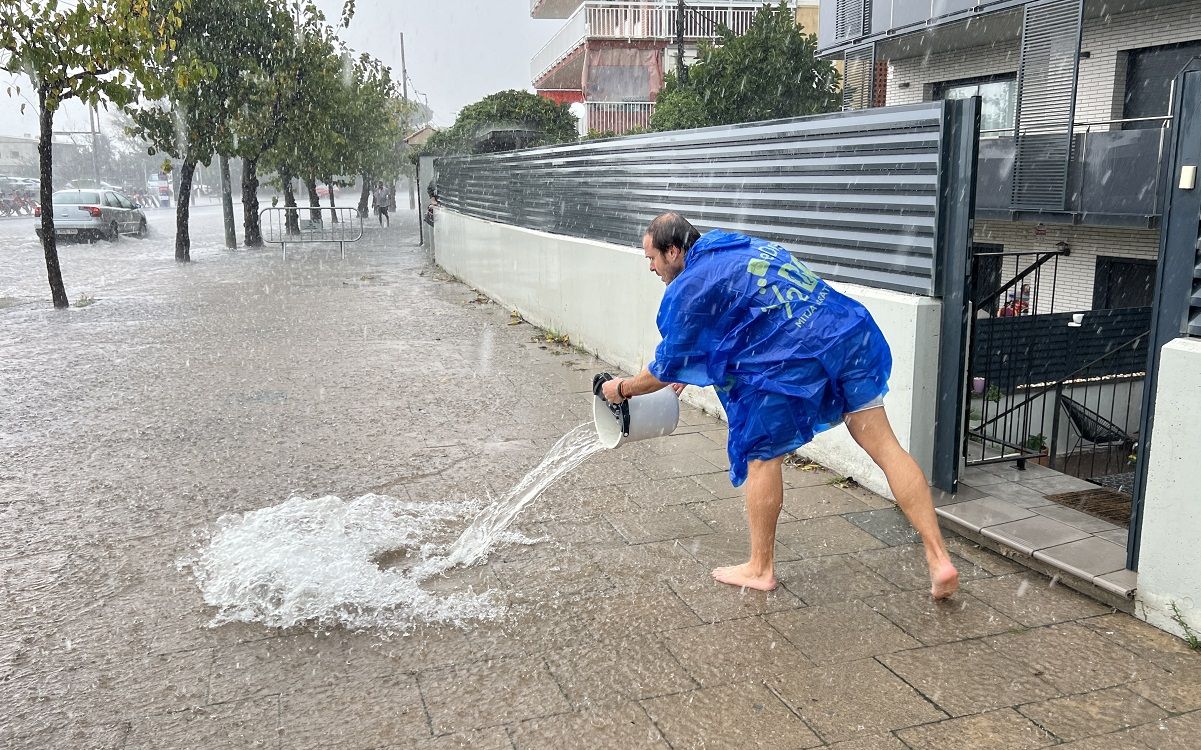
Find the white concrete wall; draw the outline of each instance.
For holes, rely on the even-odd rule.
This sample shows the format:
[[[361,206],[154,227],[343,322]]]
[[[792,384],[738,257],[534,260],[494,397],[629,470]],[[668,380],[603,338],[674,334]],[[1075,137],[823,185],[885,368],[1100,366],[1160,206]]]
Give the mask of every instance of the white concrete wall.
[[[1172,603],[1176,604],[1189,627],[1201,635],[1201,560],[1197,540],[1201,538],[1201,494],[1197,489],[1196,468],[1201,442],[1201,340],[1181,338],[1169,343],[1162,348],[1154,428],[1150,446],[1147,484],[1144,502],[1137,594],[1137,614],[1159,628],[1181,635],[1185,631],[1173,618]]]
[[[533,324],[569,335],[573,343],[632,373],[649,363],[659,339],[654,321],[665,286],[649,269],[640,248],[617,245],[544,233],[481,220],[441,210],[436,225],[436,262],[466,283],[519,312]],[[874,316],[892,347],[894,366],[886,407],[898,437],[928,473],[932,464],[941,305],[934,299],[844,284],[836,287],[864,304]],[[882,494],[888,494],[884,477],[841,427],[820,436],[800,452]],[[685,400],[720,416],[722,410],[711,388],[685,390]]]

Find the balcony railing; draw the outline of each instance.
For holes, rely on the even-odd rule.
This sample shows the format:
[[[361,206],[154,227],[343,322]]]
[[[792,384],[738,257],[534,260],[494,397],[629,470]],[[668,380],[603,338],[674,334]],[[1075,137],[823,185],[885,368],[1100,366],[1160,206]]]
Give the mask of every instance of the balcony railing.
[[[644,130],[649,129],[651,117],[655,106],[654,102],[602,102],[588,101],[586,105],[586,129],[593,133],[621,135],[634,130]]]
[[[642,40],[670,41],[676,39],[677,5],[661,1],[657,2],[586,2],[575,11],[563,27],[533,58],[531,64],[532,80],[536,83],[589,39]],[[722,25],[739,34],[743,34],[762,5],[762,0],[731,0],[723,3],[688,3],[683,29],[686,40],[715,39]]]
[[[1080,223],[1150,227],[1160,212],[1159,191],[1169,117],[1157,117],[1076,124],[1071,158],[1068,167],[1066,198],[1064,207],[1047,207],[1046,213],[1080,214]],[[1037,208],[1011,206],[1015,152],[1015,140],[1011,130],[981,132],[977,174],[977,214],[982,218],[1015,218],[1038,212]]]

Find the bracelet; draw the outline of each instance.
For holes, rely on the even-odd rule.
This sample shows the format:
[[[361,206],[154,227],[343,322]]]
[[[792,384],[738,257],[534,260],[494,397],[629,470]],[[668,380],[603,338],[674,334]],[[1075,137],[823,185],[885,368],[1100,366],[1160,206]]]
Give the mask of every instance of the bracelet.
[[[618,395],[621,399],[625,400],[628,398],[624,395],[623,388],[625,380],[625,378],[619,379],[617,390]]]

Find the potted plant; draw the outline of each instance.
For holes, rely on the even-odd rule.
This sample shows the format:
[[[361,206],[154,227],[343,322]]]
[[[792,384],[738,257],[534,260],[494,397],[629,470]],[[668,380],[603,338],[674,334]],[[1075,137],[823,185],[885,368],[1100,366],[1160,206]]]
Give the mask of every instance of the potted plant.
[[[1048,449],[1045,436],[1041,433],[1028,435],[1023,445],[1028,450],[1040,453],[1039,457],[1030,458],[1026,459],[1043,466],[1047,465],[1048,453]]]

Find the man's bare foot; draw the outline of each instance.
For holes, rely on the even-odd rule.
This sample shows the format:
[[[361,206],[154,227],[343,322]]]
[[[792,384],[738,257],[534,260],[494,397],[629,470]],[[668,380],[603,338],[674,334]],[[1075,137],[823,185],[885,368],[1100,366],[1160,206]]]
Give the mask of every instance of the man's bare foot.
[[[930,568],[932,585],[931,594],[935,600],[941,600],[949,598],[958,590],[959,582],[959,575],[952,563],[948,559],[931,564]]]
[[[777,586],[777,581],[772,571],[765,574],[756,574],[751,571],[749,563],[740,565],[715,568],[712,572],[712,576],[716,581],[736,586],[764,591],[773,591]]]

